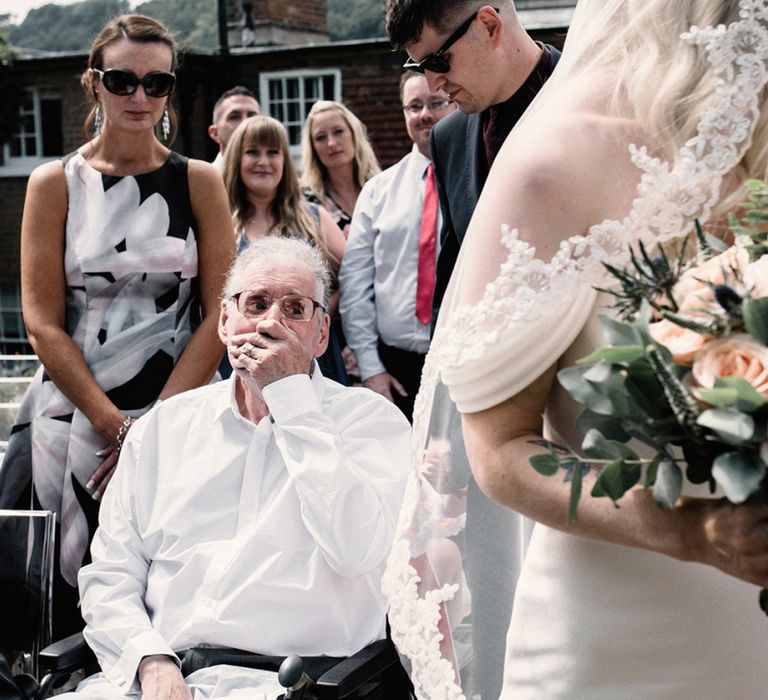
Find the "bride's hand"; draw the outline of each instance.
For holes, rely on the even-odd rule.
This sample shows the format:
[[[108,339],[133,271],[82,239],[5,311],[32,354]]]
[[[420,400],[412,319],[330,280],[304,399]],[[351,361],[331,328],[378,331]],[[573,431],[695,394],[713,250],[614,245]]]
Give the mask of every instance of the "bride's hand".
[[[733,576],[763,587],[768,587],[768,504],[761,502],[749,502],[738,505],[734,505],[725,500],[687,499],[679,507],[699,514],[701,526],[700,532],[703,542],[703,548],[701,560],[712,565]]]

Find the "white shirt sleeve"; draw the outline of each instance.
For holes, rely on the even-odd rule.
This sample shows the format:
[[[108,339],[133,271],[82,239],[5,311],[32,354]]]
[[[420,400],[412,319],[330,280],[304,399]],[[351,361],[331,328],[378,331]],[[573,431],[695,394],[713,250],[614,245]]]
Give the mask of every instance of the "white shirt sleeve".
[[[107,490],[100,510],[99,525],[91,546],[93,563],[82,568],[78,579],[86,625],[84,636],[96,655],[102,670],[111,683],[125,693],[138,691],[139,685],[136,674],[140,661],[145,655],[162,654],[177,658],[166,640],[153,628],[144,603],[144,598],[150,562],[138,532],[135,503],[136,476],[140,452],[144,460],[152,450],[142,450],[141,437],[147,421],[146,417],[133,425],[125,441],[114,477]]]
[[[377,218],[373,196],[374,182],[369,182],[363,187],[356,204],[339,274],[340,296],[339,308],[346,341],[356,356],[362,380],[386,371],[377,350],[379,336],[374,287],[376,267],[374,256],[374,245],[377,232],[375,222]]]
[[[274,422],[276,441],[298,494],[304,524],[315,540],[329,566],[340,576],[351,577],[372,572],[384,562],[390,550],[410,461],[410,424],[392,403],[368,390],[360,389],[330,412],[324,412],[308,375],[292,375],[264,387],[264,396]]]

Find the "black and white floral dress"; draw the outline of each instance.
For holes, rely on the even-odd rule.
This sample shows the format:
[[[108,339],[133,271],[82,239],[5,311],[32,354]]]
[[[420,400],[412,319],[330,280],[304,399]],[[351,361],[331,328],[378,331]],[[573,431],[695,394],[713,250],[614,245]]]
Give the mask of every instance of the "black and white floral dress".
[[[135,176],[107,176],[92,168],[78,151],[64,158],[68,203],[64,265],[66,278],[66,330],[81,350],[93,375],[115,405],[128,416],[140,416],[153,405],[187,343],[199,316],[197,244],[188,187],[187,159],[173,152],[158,170]],[[60,569],[65,580],[74,586],[96,524],[96,504],[84,488],[103,459],[95,454],[106,446],[105,441],[83,414],[60,391],[41,366],[23,399],[0,472],[0,507],[20,507],[28,496],[31,477],[35,505],[58,513],[60,527]]]

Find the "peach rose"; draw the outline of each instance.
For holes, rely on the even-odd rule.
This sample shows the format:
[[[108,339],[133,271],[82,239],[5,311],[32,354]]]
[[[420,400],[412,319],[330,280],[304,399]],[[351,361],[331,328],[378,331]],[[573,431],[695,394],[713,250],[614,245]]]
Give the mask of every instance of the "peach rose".
[[[693,361],[696,354],[705,344],[711,341],[709,337],[682,327],[666,319],[649,324],[649,332],[654,341],[665,347],[671,352],[674,362],[679,364],[690,365]]]
[[[750,383],[760,393],[768,399],[768,348],[745,334],[734,334],[729,337],[713,340],[702,347],[694,358],[692,369],[693,380],[696,385],[703,388],[713,388],[716,378],[733,377],[741,377]]]
[[[749,256],[747,250],[733,245],[721,254],[708,260],[701,265],[686,271],[681,277],[673,289],[673,295],[679,306],[680,312],[684,313],[699,310],[715,310],[718,306],[711,289],[706,283],[717,285],[724,283],[728,275],[730,284],[734,283],[732,271],[743,274],[749,263]]]
[[[768,255],[763,255],[757,260],[749,264],[744,274],[744,283],[747,291],[751,297],[756,298],[764,297],[768,296]]]

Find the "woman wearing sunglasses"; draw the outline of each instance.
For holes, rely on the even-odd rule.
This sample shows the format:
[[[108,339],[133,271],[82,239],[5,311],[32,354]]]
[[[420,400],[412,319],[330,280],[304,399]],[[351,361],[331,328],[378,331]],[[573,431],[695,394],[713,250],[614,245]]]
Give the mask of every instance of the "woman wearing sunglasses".
[[[209,164],[185,158],[169,149],[174,119],[170,98],[175,83],[176,45],[166,27],[146,16],[126,15],[109,22],[95,39],[81,82],[93,107],[85,124],[93,138],[64,159],[39,166],[29,179],[21,232],[21,272],[24,316],[31,344],[43,365],[26,393],[0,474],[0,506],[40,507],[58,512],[60,525],[57,594],[54,606],[56,637],[82,626],[76,606],[76,579],[96,523],[98,504],[111,478],[131,423],[158,400],[211,381],[223,352],[216,331],[219,292],[234,251],[227,200],[219,174]]]

